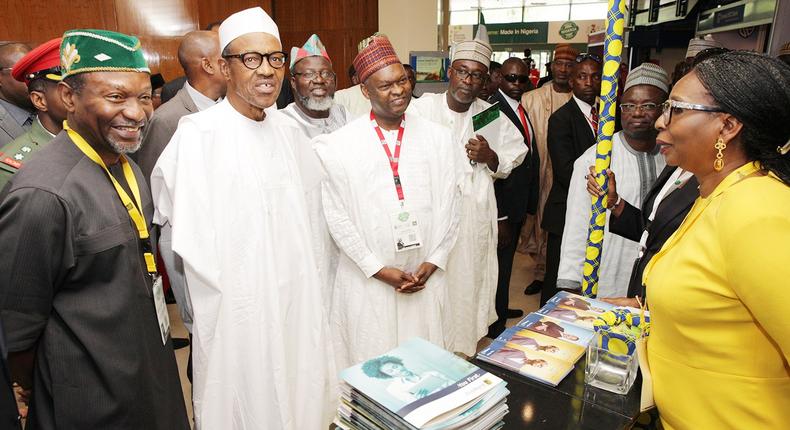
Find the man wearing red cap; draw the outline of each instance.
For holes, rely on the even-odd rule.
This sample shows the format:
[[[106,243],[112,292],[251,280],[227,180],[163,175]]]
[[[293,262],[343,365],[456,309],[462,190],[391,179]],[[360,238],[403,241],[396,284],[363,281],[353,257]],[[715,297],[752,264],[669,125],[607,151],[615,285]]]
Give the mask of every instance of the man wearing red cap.
[[[31,156],[48,143],[62,130],[63,122],[66,118],[66,109],[58,94],[57,84],[60,80],[60,62],[59,51],[61,38],[56,38],[41,45],[28,53],[15,64],[12,71],[13,78],[27,85],[30,101],[38,112],[29,130],[8,144],[0,148],[0,190],[13,175],[19,169],[29,160]]]
[[[334,133],[313,138],[314,147],[328,177],[323,188],[324,213],[331,233],[341,252],[336,273],[330,316],[338,367],[343,368],[390,350],[406,339],[419,336],[440,346],[446,346],[448,296],[445,275],[448,257],[457,237],[459,189],[450,130],[416,115],[405,113],[411,99],[411,85],[403,67],[389,41],[383,37],[371,37],[354,60],[363,93],[371,102],[372,110]]]
[[[541,227],[543,210],[552,184],[552,169],[547,142],[548,119],[557,110],[571,99],[572,94],[569,82],[571,70],[574,64],[578,51],[569,44],[558,44],[555,49],[551,67],[552,80],[545,85],[535,90],[523,94],[521,101],[534,128],[536,146],[539,157],[539,186],[538,207],[535,215],[529,215],[522,229],[520,251],[530,254],[535,263],[534,272],[534,280],[526,289],[525,294],[535,294],[541,291],[545,274],[547,234]]]

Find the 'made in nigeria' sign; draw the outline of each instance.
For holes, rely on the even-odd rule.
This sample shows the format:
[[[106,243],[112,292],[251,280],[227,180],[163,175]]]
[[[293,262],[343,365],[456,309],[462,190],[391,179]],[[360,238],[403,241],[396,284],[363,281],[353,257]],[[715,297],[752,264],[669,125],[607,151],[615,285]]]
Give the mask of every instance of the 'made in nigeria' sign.
[[[532,43],[546,43],[548,39],[548,22],[531,22],[529,23],[486,24],[487,33],[491,44],[509,44]],[[477,33],[477,26],[475,26],[473,34]]]

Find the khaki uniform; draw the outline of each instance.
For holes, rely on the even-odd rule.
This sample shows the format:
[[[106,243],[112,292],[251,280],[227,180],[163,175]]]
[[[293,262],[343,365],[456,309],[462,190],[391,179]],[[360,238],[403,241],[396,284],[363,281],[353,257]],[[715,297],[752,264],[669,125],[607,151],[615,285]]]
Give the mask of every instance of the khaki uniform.
[[[38,119],[34,120],[30,130],[21,135],[0,149],[0,189],[2,189],[11,178],[25,163],[29,161],[30,157],[54,138],[42,125]]]

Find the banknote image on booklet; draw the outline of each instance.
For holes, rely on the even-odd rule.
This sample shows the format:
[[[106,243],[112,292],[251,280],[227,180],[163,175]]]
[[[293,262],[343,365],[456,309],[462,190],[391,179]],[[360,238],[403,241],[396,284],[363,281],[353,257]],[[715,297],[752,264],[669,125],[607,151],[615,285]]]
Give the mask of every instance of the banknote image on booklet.
[[[508,393],[505,382],[496,376],[420,338],[412,338],[386,354],[372,358],[342,371],[341,401],[336,422],[340,428],[392,428],[440,430],[458,428],[478,428],[487,430],[496,427],[507,412],[506,397]]]

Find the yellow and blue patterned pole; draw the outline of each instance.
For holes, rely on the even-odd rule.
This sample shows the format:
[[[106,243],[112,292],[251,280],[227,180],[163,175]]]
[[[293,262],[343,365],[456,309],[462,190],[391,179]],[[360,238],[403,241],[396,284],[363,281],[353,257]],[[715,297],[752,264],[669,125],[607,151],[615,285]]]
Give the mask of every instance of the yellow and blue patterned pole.
[[[606,218],[606,176],[600,172],[609,168],[611,159],[612,142],[615,126],[617,87],[623,44],[625,6],[625,0],[609,0],[608,6],[607,21],[604,49],[603,68],[599,112],[599,119],[596,152],[595,170],[597,181],[604,191],[603,197],[592,197],[591,215],[588,232],[586,255],[583,271],[582,293],[588,297],[596,297],[598,289],[598,275],[603,245],[603,241]]]

